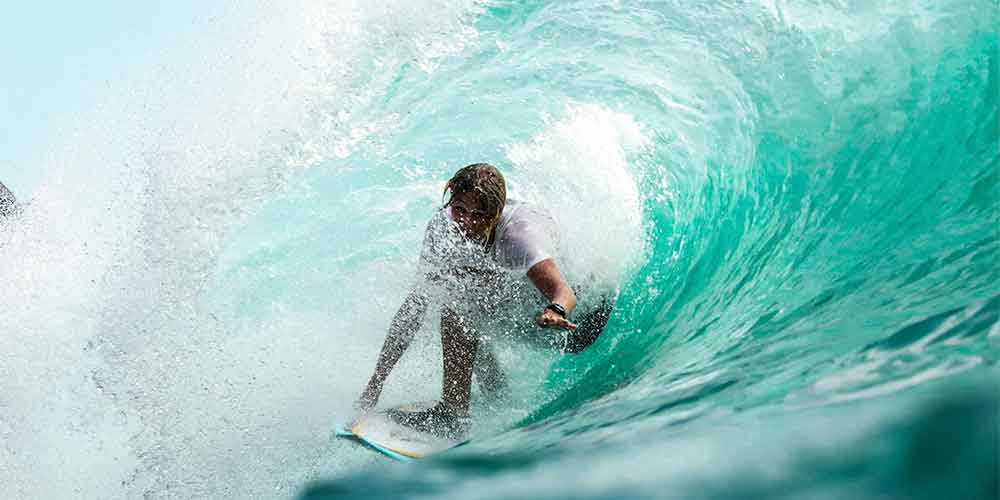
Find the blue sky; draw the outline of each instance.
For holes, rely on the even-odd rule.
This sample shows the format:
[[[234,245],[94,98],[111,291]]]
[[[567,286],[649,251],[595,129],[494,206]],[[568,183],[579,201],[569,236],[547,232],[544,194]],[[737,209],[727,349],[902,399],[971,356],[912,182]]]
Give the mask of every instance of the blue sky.
[[[0,180],[11,188],[19,198],[28,198],[42,177],[45,160],[49,153],[65,141],[67,133],[81,114],[90,110],[111,82],[119,82],[130,77],[147,65],[157,63],[148,56],[163,53],[170,43],[191,32],[208,13],[199,3],[191,0],[174,0],[170,2],[136,2],[117,0],[90,2],[65,1],[5,2],[0,8],[0,107]]]

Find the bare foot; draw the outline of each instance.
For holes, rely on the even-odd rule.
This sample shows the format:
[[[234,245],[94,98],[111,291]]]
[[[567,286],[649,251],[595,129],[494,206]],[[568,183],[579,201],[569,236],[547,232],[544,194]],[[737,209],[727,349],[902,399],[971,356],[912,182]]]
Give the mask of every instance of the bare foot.
[[[397,409],[389,410],[386,413],[390,418],[398,423],[422,432],[426,432],[441,437],[458,440],[463,439],[468,432],[469,424],[469,417],[456,415],[449,411],[444,404],[440,402],[434,406],[424,410],[413,412],[402,411]]]

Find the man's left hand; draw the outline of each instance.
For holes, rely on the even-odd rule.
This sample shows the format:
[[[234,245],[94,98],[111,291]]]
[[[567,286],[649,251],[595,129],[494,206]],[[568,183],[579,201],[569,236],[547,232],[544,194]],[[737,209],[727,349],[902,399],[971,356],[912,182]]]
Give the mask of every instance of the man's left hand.
[[[563,330],[572,330],[577,328],[576,324],[571,322],[554,311],[550,309],[546,309],[536,318],[536,323],[543,328],[553,328]]]

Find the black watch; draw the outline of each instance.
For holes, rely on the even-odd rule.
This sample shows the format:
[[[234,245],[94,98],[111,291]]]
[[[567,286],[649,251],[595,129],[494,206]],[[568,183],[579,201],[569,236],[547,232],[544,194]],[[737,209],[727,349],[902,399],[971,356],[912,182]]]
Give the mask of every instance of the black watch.
[[[546,306],[546,310],[551,310],[560,315],[561,317],[566,318],[567,314],[565,308],[559,304],[553,302]]]

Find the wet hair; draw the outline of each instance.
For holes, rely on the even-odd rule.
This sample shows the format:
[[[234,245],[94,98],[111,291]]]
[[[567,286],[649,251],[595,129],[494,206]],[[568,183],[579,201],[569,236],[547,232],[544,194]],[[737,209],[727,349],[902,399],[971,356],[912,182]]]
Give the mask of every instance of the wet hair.
[[[11,215],[15,212],[17,207],[15,198],[12,192],[1,183],[0,184],[0,217],[5,217]]]
[[[485,163],[475,163],[459,169],[447,183],[443,191],[448,197],[445,207],[450,206],[458,195],[473,192],[477,194],[482,202],[485,210],[490,216],[490,220],[495,222],[499,217],[506,203],[506,187],[504,177],[495,166]]]

